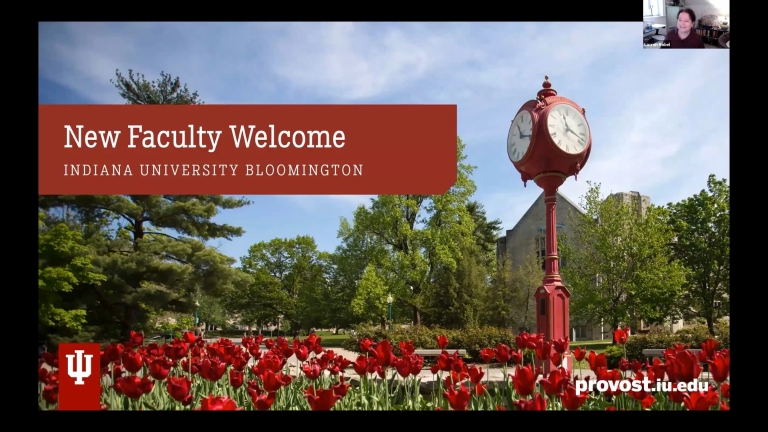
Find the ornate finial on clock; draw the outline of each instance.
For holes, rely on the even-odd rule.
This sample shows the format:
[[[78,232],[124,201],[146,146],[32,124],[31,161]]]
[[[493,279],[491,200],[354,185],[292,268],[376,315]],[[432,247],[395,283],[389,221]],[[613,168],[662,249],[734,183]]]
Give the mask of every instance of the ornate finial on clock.
[[[542,97],[537,99],[552,97],[552,96],[556,96],[557,94],[556,90],[552,89],[552,85],[549,81],[549,77],[545,75],[545,80],[542,85],[543,89],[538,91],[537,96],[538,96]]]
[[[585,108],[582,108],[582,115],[586,116],[586,112]]]

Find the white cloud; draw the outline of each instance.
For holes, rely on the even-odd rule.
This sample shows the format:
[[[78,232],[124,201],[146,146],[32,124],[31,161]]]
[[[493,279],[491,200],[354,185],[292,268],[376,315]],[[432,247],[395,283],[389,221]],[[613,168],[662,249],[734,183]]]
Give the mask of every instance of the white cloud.
[[[361,204],[366,205],[370,204],[370,199],[376,197],[371,195],[291,195],[284,198],[306,211],[315,211],[327,208],[329,204],[346,211],[351,211]]]

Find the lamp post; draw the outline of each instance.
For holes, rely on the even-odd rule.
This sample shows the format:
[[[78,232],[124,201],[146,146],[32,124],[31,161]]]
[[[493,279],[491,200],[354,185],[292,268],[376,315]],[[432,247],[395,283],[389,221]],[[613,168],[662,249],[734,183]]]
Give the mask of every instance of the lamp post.
[[[389,294],[387,298],[388,308],[389,329],[390,331],[391,329],[392,325],[392,305],[393,299],[391,295],[390,296]]]

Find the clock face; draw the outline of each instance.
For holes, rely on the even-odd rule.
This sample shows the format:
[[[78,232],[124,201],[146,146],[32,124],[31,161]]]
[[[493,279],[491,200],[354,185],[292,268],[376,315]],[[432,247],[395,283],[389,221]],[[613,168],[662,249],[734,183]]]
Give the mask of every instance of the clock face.
[[[531,114],[525,110],[518,113],[512,123],[508,134],[507,145],[508,156],[512,162],[517,162],[521,160],[528,150],[531,140],[533,127]]]
[[[553,142],[562,150],[571,154],[576,154],[580,153],[585,149],[590,138],[590,132],[585,117],[575,108],[569,105],[561,104],[553,107],[548,114],[547,125],[549,134]]]

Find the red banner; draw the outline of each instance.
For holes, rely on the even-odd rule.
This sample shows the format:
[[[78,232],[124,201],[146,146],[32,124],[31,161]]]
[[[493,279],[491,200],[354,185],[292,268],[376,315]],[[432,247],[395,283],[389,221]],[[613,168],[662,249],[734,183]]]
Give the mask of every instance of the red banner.
[[[100,410],[101,390],[100,345],[96,343],[75,343],[71,344],[62,344],[58,345],[59,366],[58,381],[59,385],[58,404],[58,410]]]
[[[323,194],[327,195],[438,194],[446,192],[456,181],[457,106],[452,105],[80,105],[40,105],[39,110],[39,194]]]

